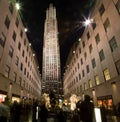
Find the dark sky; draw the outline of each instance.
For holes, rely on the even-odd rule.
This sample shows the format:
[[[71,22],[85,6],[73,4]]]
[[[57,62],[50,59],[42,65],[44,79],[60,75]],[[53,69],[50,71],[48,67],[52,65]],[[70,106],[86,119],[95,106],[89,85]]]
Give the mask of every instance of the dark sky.
[[[60,51],[61,63],[61,70],[63,75],[64,70],[64,66],[70,49],[73,43],[77,41],[78,38],[81,34],[84,28],[81,28],[81,26],[79,22],[84,20],[83,16],[85,16],[87,17],[90,12],[90,9],[93,4],[95,0],[18,0],[20,1],[22,5],[21,12],[21,16],[25,26],[29,29],[28,30],[27,34],[29,39],[32,44],[33,48],[35,51],[36,52],[40,68],[41,71],[42,69],[42,53],[43,41],[44,23],[46,11],[50,3],[54,3],[52,4],[56,7],[58,24],[59,36]]]

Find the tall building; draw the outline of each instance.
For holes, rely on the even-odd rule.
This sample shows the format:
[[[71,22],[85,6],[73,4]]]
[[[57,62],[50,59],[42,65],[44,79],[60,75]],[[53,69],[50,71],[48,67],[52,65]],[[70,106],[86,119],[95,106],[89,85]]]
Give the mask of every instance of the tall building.
[[[44,38],[43,53],[43,57],[42,80],[43,80],[42,83],[42,88],[43,92],[50,92],[52,90],[56,92],[58,94],[60,90],[61,84],[60,75],[61,77],[60,68],[60,54],[58,38],[58,28],[56,16],[56,8],[51,4],[50,3],[49,7],[46,12],[46,18],[44,28]]]
[[[39,98],[41,94],[41,77],[38,69],[38,65],[37,58],[33,55],[34,51],[28,40],[26,32],[24,30],[25,28],[19,15],[19,11],[16,9],[15,4],[10,2],[7,0],[0,0],[0,102],[2,102],[7,95],[13,102],[15,100],[20,101],[21,99],[30,100]]]
[[[116,105],[120,100],[119,94],[120,92],[120,0],[97,0],[95,5],[91,13],[90,19],[93,19],[93,23],[86,27],[84,31],[82,36],[80,37],[79,41],[74,44],[69,54],[66,65],[66,71],[64,75],[64,94],[65,98],[69,98],[72,92],[82,97],[84,94],[88,94],[93,98],[94,104],[99,106],[104,105],[107,109],[111,108],[113,104]]]

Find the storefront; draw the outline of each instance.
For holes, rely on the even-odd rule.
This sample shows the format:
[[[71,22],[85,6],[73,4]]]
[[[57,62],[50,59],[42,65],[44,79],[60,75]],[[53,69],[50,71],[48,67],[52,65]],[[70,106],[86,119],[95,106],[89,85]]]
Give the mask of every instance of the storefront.
[[[105,109],[111,110],[113,105],[113,100],[112,95],[106,95],[108,96],[103,96],[97,97],[97,101],[98,107],[105,107]]]

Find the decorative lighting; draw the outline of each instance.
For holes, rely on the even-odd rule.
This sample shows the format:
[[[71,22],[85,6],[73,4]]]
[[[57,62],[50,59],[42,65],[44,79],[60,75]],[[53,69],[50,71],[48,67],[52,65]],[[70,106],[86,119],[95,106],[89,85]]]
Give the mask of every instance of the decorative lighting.
[[[31,43],[29,43],[29,46],[31,46]]]
[[[33,56],[35,56],[35,53],[33,53]]]
[[[75,54],[75,51],[72,52]]]
[[[90,18],[87,19],[83,22],[85,27],[89,26],[92,22],[93,24],[93,19],[88,19]]]

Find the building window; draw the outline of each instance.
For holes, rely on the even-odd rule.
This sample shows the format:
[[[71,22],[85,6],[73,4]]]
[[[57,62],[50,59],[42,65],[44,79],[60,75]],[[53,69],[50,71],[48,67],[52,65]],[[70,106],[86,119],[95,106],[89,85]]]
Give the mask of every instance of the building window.
[[[95,81],[96,85],[99,85],[100,83],[98,75],[95,76]]]
[[[90,54],[91,53],[93,49],[92,44],[90,44],[89,49]]]
[[[96,43],[97,45],[100,41],[100,37],[98,33],[95,37]]]
[[[2,31],[2,33],[0,39],[0,45],[4,48],[5,43],[6,41],[6,37]]]
[[[18,67],[19,61],[19,59],[17,55],[16,57],[15,63]]]
[[[81,55],[81,48],[79,48],[79,52]]]
[[[96,66],[96,62],[94,57],[92,60],[92,67],[95,68]]]
[[[99,9],[99,12],[101,16],[102,16],[105,11],[105,8],[103,4],[102,3]]]
[[[120,13],[120,0],[118,0],[116,4],[116,8],[117,8],[119,15]]]
[[[85,75],[84,70],[82,70],[82,77],[86,76]]]
[[[21,43],[19,41],[18,46],[19,51],[21,48]]]
[[[19,77],[19,82],[18,83],[21,87],[22,83],[22,79],[23,78]]]
[[[89,67],[89,65],[87,65],[86,68],[87,73],[89,73],[90,72]]]
[[[25,61],[27,64],[27,57],[26,55]]]
[[[103,72],[106,82],[107,81],[110,79],[110,74],[108,69],[105,69]]]
[[[81,66],[83,63],[83,59],[81,57]]]
[[[15,23],[18,28],[19,22],[18,17],[17,19],[16,17],[16,22]]]
[[[100,61],[103,61],[105,58],[104,54],[103,49],[99,52]]]
[[[104,23],[104,28],[106,32],[109,30],[110,26],[110,22],[108,18],[107,18]]]
[[[23,31],[21,29],[20,33],[21,39],[23,35]]]
[[[24,39],[24,45],[26,45],[26,39]]]
[[[85,46],[85,41],[82,41],[82,45],[84,49]]]
[[[12,37],[15,42],[16,39],[16,34],[14,30]]]
[[[88,41],[90,37],[90,33],[88,32],[87,32],[87,37]]]
[[[118,47],[117,44],[115,37],[113,37],[109,42],[110,47],[112,52]]]
[[[25,54],[24,50],[23,49],[22,54],[23,58]]]
[[[87,82],[89,83],[89,87],[92,88],[92,80],[91,79]]]
[[[24,70],[24,75],[26,75],[26,67]]]
[[[4,23],[7,28],[8,29],[9,29],[10,21],[9,17],[7,15]]]
[[[14,71],[13,76],[13,82],[16,82],[17,78],[17,75]]]
[[[12,15],[14,9],[13,5],[10,1],[9,5],[9,9]]]
[[[6,66],[5,71],[5,76],[8,77],[9,77],[10,72],[10,68],[7,64]]]
[[[79,72],[79,80],[81,80],[81,74]]]
[[[78,64],[78,70],[80,67],[78,62]]]
[[[10,46],[9,55],[12,59],[14,50],[12,47],[12,46]]]
[[[93,31],[96,27],[96,23],[95,20],[92,24]]]
[[[23,68],[23,64],[21,63],[20,69],[22,72]]]
[[[87,85],[88,84],[84,83],[84,90],[87,90]]]
[[[120,73],[120,60],[116,61],[118,62],[115,62],[116,68],[119,75]]]

